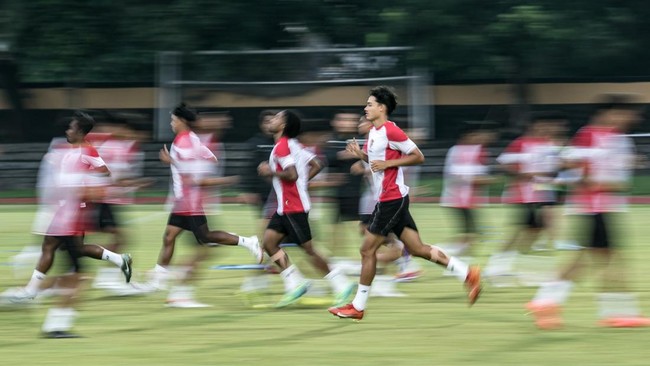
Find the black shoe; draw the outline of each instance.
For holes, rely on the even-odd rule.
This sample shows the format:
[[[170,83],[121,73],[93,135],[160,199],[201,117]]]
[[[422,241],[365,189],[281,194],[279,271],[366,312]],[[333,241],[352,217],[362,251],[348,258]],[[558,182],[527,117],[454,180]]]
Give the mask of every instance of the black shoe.
[[[66,331],[54,331],[50,332],[47,332],[43,334],[43,338],[54,339],[75,338],[80,338],[80,336],[76,334]]]

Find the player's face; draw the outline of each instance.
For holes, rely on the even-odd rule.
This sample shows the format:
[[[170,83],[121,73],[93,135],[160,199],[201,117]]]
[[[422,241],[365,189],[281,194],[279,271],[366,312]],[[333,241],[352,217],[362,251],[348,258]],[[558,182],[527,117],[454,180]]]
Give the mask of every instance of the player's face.
[[[270,131],[270,126],[271,122],[274,117],[275,116],[265,116],[262,121],[260,128],[263,134],[267,135],[271,135],[272,134]]]
[[[68,128],[65,133],[67,141],[72,144],[80,142],[83,138],[83,136],[80,130],[79,131],[78,123],[76,120],[72,120],[69,124]]]
[[[175,115],[172,114],[171,116],[171,120],[170,124],[171,128],[174,133],[177,133],[180,125],[183,123],[180,118]]]
[[[379,118],[383,115],[383,105],[377,102],[376,98],[374,96],[370,96],[367,101],[366,107],[364,109],[366,119],[372,122]]]
[[[282,111],[278,113],[272,118],[268,127],[270,133],[275,134],[280,132],[283,130],[285,123],[285,119],[286,119],[284,111]]]

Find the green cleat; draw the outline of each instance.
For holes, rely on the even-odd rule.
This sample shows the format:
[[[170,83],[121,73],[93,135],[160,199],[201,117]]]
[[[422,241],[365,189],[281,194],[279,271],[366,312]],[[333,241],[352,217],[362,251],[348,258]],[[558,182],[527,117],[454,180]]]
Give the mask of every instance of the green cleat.
[[[129,283],[131,279],[132,273],[132,258],[130,254],[122,254],[121,256],[123,260],[123,263],[120,269],[124,275],[126,280],[126,283]]]
[[[334,305],[335,307],[339,307],[347,304],[350,300],[354,292],[356,286],[352,283],[350,283],[345,289],[337,294],[334,301]]]
[[[298,300],[304,295],[305,295],[310,287],[311,283],[309,281],[305,281],[300,285],[293,290],[285,294],[279,302],[275,304],[274,308],[281,308],[285,307],[294,303]]]

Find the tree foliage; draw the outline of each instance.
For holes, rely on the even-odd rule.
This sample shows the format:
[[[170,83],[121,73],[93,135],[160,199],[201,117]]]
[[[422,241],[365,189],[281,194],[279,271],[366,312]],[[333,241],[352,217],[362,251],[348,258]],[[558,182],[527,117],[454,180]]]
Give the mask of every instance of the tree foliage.
[[[154,58],[158,51],[186,51],[216,49],[265,49],[304,46],[340,45],[363,46],[413,46],[417,48],[409,55],[409,63],[430,68],[438,80],[456,81],[501,78],[511,78],[515,75],[538,78],[572,78],[637,77],[646,75],[646,61],[650,55],[650,23],[646,20],[650,14],[650,5],[643,1],[587,0],[541,0],[533,3],[510,0],[485,1],[481,0],[392,0],[279,0],[275,1],[241,0],[162,0],[158,1],[82,0],[5,0],[0,2],[4,10],[0,19],[0,37],[8,40],[20,67],[22,80],[34,82],[153,81],[155,70]],[[233,73],[238,65],[231,65]]]

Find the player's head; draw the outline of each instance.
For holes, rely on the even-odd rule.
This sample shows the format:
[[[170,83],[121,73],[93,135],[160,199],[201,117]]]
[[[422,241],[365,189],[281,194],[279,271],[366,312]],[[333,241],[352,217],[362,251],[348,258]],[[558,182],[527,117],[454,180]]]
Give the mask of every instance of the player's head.
[[[565,124],[567,119],[564,113],[560,111],[539,111],[537,112],[533,112],[530,117],[530,123],[528,133],[533,135],[550,137],[555,134],[559,126]]]
[[[358,122],[358,133],[359,135],[364,136],[369,133],[369,132],[372,127],[372,123],[364,116],[361,116]]]
[[[86,113],[80,111],[76,111],[73,116],[66,131],[66,138],[68,142],[73,144],[82,142],[85,138],[88,133],[93,129],[95,123],[93,117]]]
[[[493,123],[488,121],[465,121],[460,132],[459,144],[478,145],[488,145],[496,139],[495,127]]]
[[[336,112],[333,119],[329,122],[336,132],[340,134],[356,134],[357,126],[359,118],[359,113],[352,111],[341,110]]]
[[[594,123],[606,125],[617,128],[623,131],[627,130],[635,123],[639,121],[640,117],[641,108],[636,97],[630,94],[607,94],[600,97],[596,106],[596,110]]]
[[[384,119],[391,114],[395,109],[397,105],[397,97],[393,89],[387,86],[377,86],[371,90],[364,110],[367,120],[373,121],[383,117]]]
[[[273,118],[277,113],[277,111],[269,110],[264,110],[259,114],[258,121],[260,130],[263,134],[268,135],[272,135],[272,134],[269,130],[269,126]]]
[[[179,105],[175,107],[171,113],[171,121],[170,125],[174,133],[177,133],[183,130],[187,130],[191,128],[192,124],[197,120],[197,115],[195,111],[191,109],[184,103],[180,103]]]
[[[301,130],[301,120],[300,116],[296,111],[290,110],[284,110],[277,113],[272,120],[269,127],[269,131],[274,134],[282,133],[280,134],[289,138],[295,138],[300,134]]]

